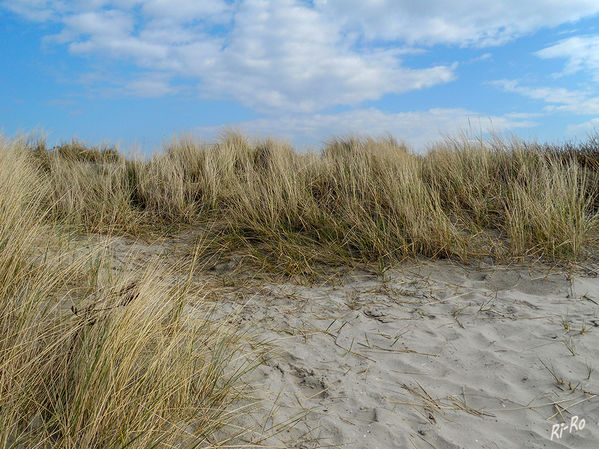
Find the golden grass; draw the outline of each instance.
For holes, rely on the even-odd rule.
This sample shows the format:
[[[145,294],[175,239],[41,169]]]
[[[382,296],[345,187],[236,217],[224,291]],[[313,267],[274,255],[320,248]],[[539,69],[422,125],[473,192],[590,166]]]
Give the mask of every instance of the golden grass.
[[[89,448],[198,446],[210,444],[210,432],[221,424],[224,411],[236,395],[236,381],[247,366],[236,359],[241,335],[225,326],[213,324],[184,306],[191,293],[183,272],[194,268],[174,267],[176,274],[163,273],[158,265],[150,263],[142,269],[113,270],[104,247],[83,251],[81,245],[73,247],[69,232],[140,235],[172,233],[184,226],[197,230],[201,242],[192,250],[213,260],[237,251],[266,270],[288,274],[314,275],[322,265],[378,264],[380,268],[408,257],[453,258],[464,261],[487,256],[508,259],[527,255],[569,261],[584,257],[597,246],[599,166],[596,139],[579,146],[544,146],[520,141],[448,139],[424,155],[414,154],[393,139],[352,138],[331,140],[320,154],[299,154],[287,143],[271,139],[254,142],[230,131],[214,144],[199,144],[190,139],[175,140],[150,160],[127,160],[113,149],[87,147],[76,141],[48,150],[42,141],[34,144],[21,140],[0,143],[0,447]]]
[[[575,259],[593,245],[597,221],[597,188],[599,160],[593,138],[578,147],[533,144],[517,140],[471,141],[465,138],[447,139],[431,148],[426,155],[413,154],[393,139],[352,138],[331,140],[320,154],[298,154],[286,143],[271,139],[252,142],[236,132],[226,132],[216,144],[199,144],[190,139],[176,140],[148,161],[127,161],[104,149],[72,150],[33,150],[33,154],[44,154],[45,177],[51,188],[46,200],[53,214],[52,218],[94,232],[124,232],[135,235],[148,230],[172,232],[177,226],[192,225],[196,228],[216,230],[218,248],[243,251],[267,267],[285,272],[312,272],[319,263],[334,264],[392,262],[415,256],[456,258],[463,261],[489,255],[502,258],[532,255],[555,259]]]
[[[55,160],[49,165],[55,180],[62,180],[63,186],[51,185],[21,143],[1,141],[0,149],[0,316],[0,448],[110,448],[187,447],[210,446],[210,432],[221,424],[224,411],[237,394],[236,380],[249,365],[237,356],[240,343],[239,332],[211,322],[204,316],[192,311],[183,312],[189,292],[187,283],[165,283],[160,280],[174,278],[151,263],[145,269],[111,270],[109,259],[102,247],[94,249],[69,248],[68,241],[52,223],[53,213],[70,218],[81,212],[81,224],[112,227],[114,218],[123,211],[119,195],[113,196],[113,184],[99,182],[114,178],[114,168],[82,181],[95,168],[76,164],[58,167]],[[112,213],[91,214],[92,207],[82,201],[93,199]],[[72,169],[71,190],[64,188],[68,181],[65,170]]]

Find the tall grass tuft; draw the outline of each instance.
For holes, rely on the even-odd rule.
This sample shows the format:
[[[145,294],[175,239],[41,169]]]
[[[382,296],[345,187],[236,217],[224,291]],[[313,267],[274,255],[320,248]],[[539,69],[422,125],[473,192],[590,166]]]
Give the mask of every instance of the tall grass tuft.
[[[209,445],[210,432],[221,423],[224,410],[236,394],[236,381],[246,364],[236,359],[240,336],[233,330],[217,325],[185,308],[188,289],[183,285],[160,282],[170,275],[152,267],[114,272],[104,250],[71,250],[52,223],[56,216],[49,198],[56,199],[56,179],[68,184],[66,174],[48,176],[22,142],[0,141],[0,448],[101,448],[194,447]],[[101,182],[102,177],[90,177],[87,185],[74,185],[82,200],[117,201],[107,193],[112,192],[112,185]],[[86,172],[88,160],[53,168]],[[84,203],[66,211],[66,217],[87,210]],[[80,222],[86,225],[115,224],[85,219]]]
[[[200,144],[188,138],[172,141],[163,152],[145,160],[127,160],[111,148],[87,147],[76,141],[47,150],[43,141],[32,144],[22,140],[0,142],[0,448],[138,448],[206,445],[211,431],[222,422],[224,410],[236,394],[236,381],[245,366],[234,357],[241,343],[236,331],[212,323],[185,306],[189,285],[149,262],[144,269],[113,270],[105,250],[71,245],[71,232],[139,235],[195,229],[207,246],[206,254],[239,252],[266,269],[289,274],[313,275],[324,265],[389,264],[409,257],[452,258],[464,261],[489,255],[511,259],[529,255],[555,260],[577,260],[597,248],[599,161],[597,139],[578,145],[550,145],[499,139],[473,141],[466,138],[448,139],[433,146],[426,155],[414,154],[392,138],[335,138],[328,142],[321,153],[298,153],[286,142],[273,139],[251,140],[236,132],[227,132],[215,143]]]
[[[289,144],[273,139],[251,140],[234,131],[226,131],[216,143],[199,144],[189,137],[167,143],[164,151],[147,160],[127,160],[104,148],[82,149],[78,141],[52,150],[37,151],[49,190],[44,199],[53,220],[93,232],[121,232],[137,235],[149,229],[170,232],[185,225],[214,231],[219,248],[244,252],[266,267],[287,272],[313,270],[317,264],[391,262],[417,256],[455,258],[464,261],[481,256],[518,257],[530,254],[553,259],[574,259],[594,244],[597,224],[599,172],[596,137],[580,144],[542,144],[514,139],[471,140],[465,137],[449,139],[432,146],[426,155],[414,154],[392,138],[336,138],[327,143],[321,153],[297,153]]]

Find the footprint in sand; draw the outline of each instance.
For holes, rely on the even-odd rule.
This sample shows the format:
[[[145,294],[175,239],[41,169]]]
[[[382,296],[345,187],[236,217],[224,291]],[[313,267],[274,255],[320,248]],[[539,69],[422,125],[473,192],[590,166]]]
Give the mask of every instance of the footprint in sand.
[[[328,388],[324,380],[324,378],[315,376],[314,370],[309,370],[305,368],[296,366],[292,366],[292,374],[298,378],[298,384],[301,390],[307,398],[312,398],[317,397],[323,399],[328,397]]]

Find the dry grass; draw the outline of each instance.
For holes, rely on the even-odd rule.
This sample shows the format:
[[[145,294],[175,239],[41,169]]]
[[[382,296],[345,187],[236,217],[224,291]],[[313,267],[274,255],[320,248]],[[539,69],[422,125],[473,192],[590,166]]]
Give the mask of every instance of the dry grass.
[[[224,410],[237,394],[236,379],[250,366],[237,356],[241,338],[237,332],[184,309],[189,292],[185,282],[173,285],[159,280],[174,278],[151,265],[147,269],[113,270],[103,249],[69,248],[68,240],[51,224],[57,205],[48,203],[60,187],[68,195],[69,189],[48,183],[21,144],[4,142],[0,143],[0,212],[0,369],[0,448],[104,448],[193,447],[210,445],[210,432],[221,424]],[[93,168],[76,164],[57,167],[53,160],[49,167],[65,176],[65,166],[73,170],[72,185],[76,192],[59,210],[67,216],[90,210],[81,200],[94,198],[108,207],[112,198],[98,186],[87,185],[77,178]],[[96,226],[115,224],[100,214],[84,217]],[[88,178],[88,183],[104,179],[100,173],[97,178]],[[113,218],[122,210],[115,206]]]
[[[94,232],[124,232],[136,235],[150,230],[168,232],[189,224],[212,235],[213,252],[241,251],[267,269],[287,273],[313,274],[320,264],[392,263],[408,257],[455,258],[463,261],[488,255],[501,258],[532,256],[564,260],[578,259],[595,241],[598,203],[599,149],[595,138],[578,145],[539,145],[516,140],[471,141],[465,138],[445,140],[423,156],[414,154],[392,139],[352,138],[331,140],[320,154],[298,154],[286,143],[271,139],[252,142],[236,132],[226,132],[216,144],[199,144],[190,139],[179,139],[166,146],[165,151],[146,161],[127,161],[106,149],[80,149],[80,144],[63,145],[51,151],[39,148],[32,153],[44,156],[44,176],[51,187],[46,199],[54,219]]]
[[[173,233],[186,225],[202,235],[196,252],[212,260],[238,252],[266,270],[288,274],[313,275],[323,266],[376,263],[384,273],[384,266],[409,257],[452,258],[465,261],[484,256],[507,258],[529,256],[571,261],[583,257],[597,245],[599,156],[596,139],[577,146],[544,146],[519,141],[448,139],[423,156],[414,154],[392,139],[351,138],[330,140],[321,154],[299,154],[284,142],[269,139],[255,143],[231,131],[214,144],[199,144],[189,139],[176,140],[150,160],[127,160],[112,148],[89,148],[76,141],[48,150],[43,142],[0,141],[0,398],[0,447],[88,448],[197,446],[210,444],[210,432],[222,423],[224,411],[236,395],[236,381],[247,366],[236,358],[241,336],[223,326],[214,324],[184,307],[190,292],[181,267],[174,267],[179,276],[161,272],[156,264],[127,271],[112,270],[106,251],[72,248],[68,231],[139,236],[151,233]],[[165,278],[182,282],[161,282]]]

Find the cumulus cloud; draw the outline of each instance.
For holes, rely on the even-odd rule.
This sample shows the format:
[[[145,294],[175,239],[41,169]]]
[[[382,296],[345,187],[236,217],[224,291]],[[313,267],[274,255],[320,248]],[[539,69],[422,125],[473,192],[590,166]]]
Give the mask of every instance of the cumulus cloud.
[[[186,86],[195,85],[197,93],[205,97],[228,98],[272,117],[246,123],[255,129],[289,134],[294,130],[306,137],[354,130],[388,131],[416,142],[430,141],[430,129],[451,132],[464,127],[478,114],[464,109],[433,109],[423,112],[385,113],[375,109],[360,109],[364,102],[379,99],[386,95],[407,92],[449,82],[456,78],[457,62],[414,68],[405,63],[405,55],[436,44],[484,47],[499,44],[545,27],[551,27],[599,13],[599,3],[595,0],[542,0],[493,2],[440,0],[417,2],[409,0],[181,0],[176,3],[166,0],[0,0],[0,5],[30,20],[51,22],[60,26],[62,31],[46,40],[67,47],[71,53],[125,61],[135,66],[134,79],[124,79],[116,91],[146,96],[170,95],[179,91],[170,81],[183,79]],[[496,83],[503,89],[546,101],[549,108],[573,110],[583,103],[588,108],[598,108],[597,99],[585,92],[525,87],[516,82],[503,80]],[[566,39],[537,53],[541,57],[568,57],[570,70],[599,68],[598,56],[584,59],[584,51],[598,53],[596,39],[578,37]],[[498,130],[534,125],[529,118],[510,116],[481,117]],[[359,109],[339,114],[322,113],[337,106],[351,106]],[[479,59],[491,57],[485,52]]]
[[[319,145],[330,137],[357,134],[363,134],[365,129],[372,135],[384,135],[389,133],[411,145],[418,151],[424,151],[426,145],[448,135],[452,135],[464,131],[474,134],[493,132],[499,133],[511,129],[532,127],[538,124],[533,120],[537,115],[527,114],[485,115],[461,108],[437,108],[421,111],[390,113],[373,108],[346,111],[338,114],[288,115],[275,118],[263,118],[240,123],[236,125],[247,134],[259,136],[272,135],[287,137],[298,145],[314,147]],[[211,138],[218,133],[219,127],[201,127],[196,130],[202,137]]]
[[[11,11],[20,15],[29,20],[41,22],[55,18],[56,9],[53,1],[49,0],[25,0],[15,1],[5,0],[0,3],[1,6]]]
[[[316,0],[312,3],[296,0],[244,0],[236,2],[221,0],[180,0],[176,5],[166,0],[83,0],[76,2],[57,0],[10,0],[1,5],[34,20],[51,20],[63,24],[62,31],[50,39],[63,44],[74,54],[93,54],[131,61],[150,72],[160,71],[196,79],[202,95],[232,98],[255,110],[264,111],[279,110],[313,112],[339,105],[357,105],[368,100],[376,100],[387,94],[425,88],[454,80],[456,65],[439,65],[415,69],[403,65],[402,55],[414,45],[427,45],[439,43],[482,46],[507,40],[544,26],[552,26],[599,12],[599,4],[592,0],[573,0],[566,5],[559,0],[520,2],[513,0],[483,5],[473,0],[458,2],[443,0],[423,2],[388,0],[365,1],[351,0]],[[395,43],[384,47],[377,44],[380,40]]]
[[[399,51],[370,49],[366,52],[359,52],[352,48],[352,42],[344,39],[342,31],[334,22],[325,20],[318,12],[292,0],[279,0],[278,2],[248,1],[241,5],[235,16],[235,26],[230,35],[228,45],[220,53],[209,73],[203,76],[206,91],[233,95],[245,104],[259,109],[270,108],[308,112],[324,109],[338,104],[354,105],[366,100],[375,100],[388,93],[399,93],[449,81],[454,78],[453,67],[439,66],[422,69],[410,69],[402,66]]]
[[[338,22],[306,3],[295,0],[248,0],[236,3],[214,0],[200,2],[187,0],[177,3],[177,7],[164,0],[129,1],[86,0],[69,8],[54,1],[55,12],[63,26],[62,31],[49,39],[66,45],[74,54],[94,54],[131,61],[148,71],[164,71],[174,75],[196,78],[201,95],[232,98],[257,111],[278,110],[312,112],[340,105],[356,105],[367,100],[376,100],[389,93],[400,93],[451,81],[455,76],[455,65],[443,65],[414,69],[403,66],[401,57],[407,50],[403,48],[356,48],[355,36],[348,35]],[[214,32],[213,27],[227,22],[226,31]],[[49,2],[39,2],[39,9],[48,8]]]
[[[234,8],[229,4],[221,0],[178,0],[175,6],[171,0],[149,0],[141,3],[143,3],[142,10],[145,15],[163,21],[182,23],[191,22],[195,20],[202,19],[211,22],[219,23],[229,21]]]

